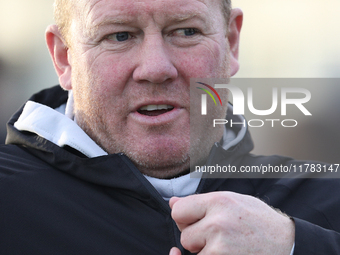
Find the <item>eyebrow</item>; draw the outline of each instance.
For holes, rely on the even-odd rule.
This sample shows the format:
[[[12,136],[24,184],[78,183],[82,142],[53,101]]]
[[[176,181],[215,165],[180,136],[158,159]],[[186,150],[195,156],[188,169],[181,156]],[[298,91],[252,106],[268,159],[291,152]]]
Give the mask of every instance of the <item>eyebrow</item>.
[[[101,27],[109,25],[127,25],[132,23],[136,21],[134,17],[119,17],[115,16],[111,15],[113,16],[108,16],[99,21],[98,23],[94,22],[89,29],[91,34],[93,34],[95,30]],[[185,13],[180,13],[172,14],[170,17],[169,21],[172,23],[180,23],[191,19],[196,18],[203,20],[204,19],[202,16],[201,12],[195,11],[191,11],[193,12]]]
[[[191,19],[195,17],[200,17],[200,13],[198,12],[190,12],[192,13],[178,14],[172,15],[172,20],[176,22],[181,22]]]
[[[128,24],[133,22],[133,19],[127,18],[119,18],[116,16],[107,16],[109,17],[105,17],[104,19],[97,23],[94,23],[93,27],[97,27],[105,25],[117,24],[119,25]],[[178,14],[171,15],[171,21],[173,22],[177,22],[177,23],[185,21],[191,19],[195,17],[202,18],[199,12],[190,12],[192,13]]]
[[[107,16],[99,22],[93,24],[93,27],[97,27],[110,24],[118,24],[120,25],[125,24],[132,23],[132,19],[127,19],[119,18],[116,16]]]
[[[134,21],[131,19],[126,19],[120,18],[116,16],[106,16],[105,18],[101,19],[98,23],[94,22],[88,27],[88,31],[91,36],[94,36],[96,31],[98,28],[110,25],[122,25],[131,23]]]

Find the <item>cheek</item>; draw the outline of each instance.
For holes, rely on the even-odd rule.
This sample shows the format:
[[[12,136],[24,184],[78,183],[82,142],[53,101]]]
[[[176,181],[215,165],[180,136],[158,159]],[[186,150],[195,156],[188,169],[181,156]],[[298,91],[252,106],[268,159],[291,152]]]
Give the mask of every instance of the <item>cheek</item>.
[[[83,59],[77,62],[77,64],[73,69],[73,89],[77,111],[83,111],[87,114],[94,114],[100,116],[108,114],[117,115],[116,109],[120,106],[126,107],[127,98],[124,96],[126,91],[126,83],[128,79],[128,72],[127,74],[128,66],[122,61],[117,61],[117,59],[109,56],[105,58],[97,58],[93,61],[89,58]]]
[[[122,94],[128,81],[131,77],[132,71],[133,70],[132,66],[131,61],[127,61],[125,56],[118,56],[114,54],[104,53],[95,59],[97,60],[92,62],[87,59],[88,67],[88,73],[91,78],[91,86],[99,90],[103,93],[111,94],[115,94],[117,95]]]
[[[189,78],[214,78],[221,77],[221,73],[227,72],[226,52],[224,48],[220,45],[215,43],[210,45],[201,45],[198,47],[193,48],[177,54],[178,63],[178,67],[182,75]]]

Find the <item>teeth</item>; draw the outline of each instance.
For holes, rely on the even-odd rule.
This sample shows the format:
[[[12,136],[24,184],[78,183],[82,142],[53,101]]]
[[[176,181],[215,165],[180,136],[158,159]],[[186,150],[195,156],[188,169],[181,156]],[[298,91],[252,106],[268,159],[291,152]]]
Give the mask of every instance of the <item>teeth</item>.
[[[144,106],[139,109],[141,110],[145,110],[149,111],[162,110],[173,109],[174,107],[170,105],[146,105],[148,106]]]
[[[158,105],[157,108],[159,110],[166,110],[174,107],[171,106],[169,105]]]
[[[148,105],[146,106],[141,107],[143,108],[139,108],[142,110],[153,111],[158,109],[157,106],[158,105]]]

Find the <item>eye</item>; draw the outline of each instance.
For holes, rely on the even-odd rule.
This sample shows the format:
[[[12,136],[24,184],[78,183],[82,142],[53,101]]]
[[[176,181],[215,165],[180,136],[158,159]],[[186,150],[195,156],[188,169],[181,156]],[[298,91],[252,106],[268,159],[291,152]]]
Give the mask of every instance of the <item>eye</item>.
[[[115,33],[108,36],[107,37],[108,40],[116,41],[120,42],[125,41],[131,38],[130,34],[127,32],[117,32],[119,33]]]
[[[175,31],[176,34],[182,36],[192,36],[198,34],[200,31],[198,29],[192,28],[186,28],[182,29],[179,29]]]
[[[196,29],[192,28],[187,28],[182,30],[184,30],[185,37],[186,36],[191,36],[197,33],[198,31]]]

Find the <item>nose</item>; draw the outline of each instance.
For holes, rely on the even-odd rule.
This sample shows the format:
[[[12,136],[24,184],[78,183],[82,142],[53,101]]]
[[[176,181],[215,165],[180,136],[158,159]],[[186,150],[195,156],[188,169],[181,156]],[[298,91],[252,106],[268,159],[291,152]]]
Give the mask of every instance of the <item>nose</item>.
[[[138,82],[142,82],[145,81],[156,84],[164,83],[165,81],[177,79],[178,73],[176,68],[171,60],[169,52],[167,51],[165,43],[161,35],[150,35],[148,38],[146,34],[141,46],[138,57],[138,64],[135,69],[133,73],[133,79]]]

